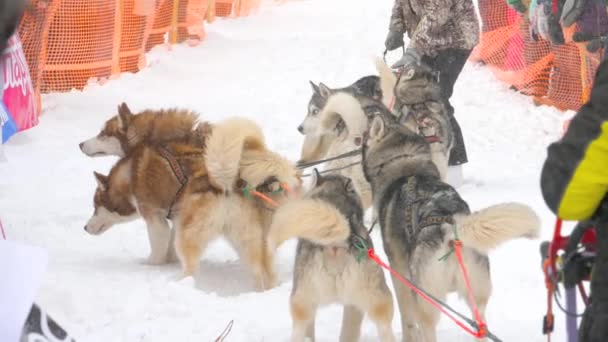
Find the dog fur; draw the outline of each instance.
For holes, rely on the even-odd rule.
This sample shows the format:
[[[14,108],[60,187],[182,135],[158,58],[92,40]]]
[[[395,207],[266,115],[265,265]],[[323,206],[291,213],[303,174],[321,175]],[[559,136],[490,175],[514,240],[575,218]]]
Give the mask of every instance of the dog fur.
[[[118,108],[118,114],[107,120],[102,129],[96,136],[86,140],[79,144],[81,151],[91,157],[112,155],[122,157],[129,154],[135,146],[143,142],[154,143],[159,143],[171,141],[180,141],[200,146],[204,144],[204,137],[211,131],[208,123],[198,123],[199,115],[189,110],[177,109],[153,110],[146,110],[136,114],[132,113],[124,101]]]
[[[253,268],[257,289],[266,289],[274,285],[273,261],[267,256],[266,236],[273,210],[260,199],[246,197],[237,180],[263,193],[279,204],[286,198],[285,194],[276,192],[281,182],[294,189],[298,189],[300,182],[298,173],[290,163],[279,155],[266,149],[259,129],[255,123],[245,119],[232,118],[215,124],[208,141],[211,146],[217,146],[218,141],[240,141],[242,154],[234,153],[218,153],[206,154],[206,148],[180,142],[171,142],[161,145],[140,144],[128,155],[120,160],[112,169],[108,177],[97,174],[98,186],[95,196],[95,212],[84,229],[91,234],[101,234],[115,224],[135,219],[140,216],[146,221],[151,250],[148,262],[154,264],[164,263],[174,258],[172,237],[167,216],[173,221],[175,236],[175,250],[182,264],[184,276],[194,276],[204,247],[211,239],[222,235],[230,241],[244,261]],[[161,154],[159,148],[165,148],[178,163],[188,180],[179,196],[181,185],[168,159]],[[230,169],[235,163],[240,166],[233,180],[228,180],[221,166],[228,165]],[[208,168],[206,164],[220,166],[219,168]],[[225,149],[230,150],[235,147],[229,143]]]
[[[334,91],[330,94],[325,106],[316,119],[316,131],[307,135],[302,148],[300,162],[304,163],[338,155],[355,149],[360,145],[356,143],[367,133],[371,121],[370,116],[378,110],[386,110],[391,104],[395,108],[392,112],[399,118],[399,122],[429,140],[433,162],[437,165],[442,180],[447,180],[447,175],[449,154],[454,142],[454,137],[448,115],[446,104],[441,95],[439,86],[431,70],[423,66],[409,68],[398,78],[382,59],[376,59],[376,67],[380,77],[379,85],[384,93],[396,93],[393,100],[385,96],[382,103],[348,90]],[[371,188],[365,179],[360,166],[354,166],[338,171],[338,173],[352,178],[366,209],[371,205]],[[338,169],[356,162],[360,157],[353,156],[326,163],[328,169]]]
[[[386,110],[384,104],[368,97],[359,95],[353,92],[341,91],[331,95],[319,116],[316,133],[310,135],[310,137],[315,136],[319,139],[306,138],[299,163],[304,163],[338,155],[361,148],[361,142],[368,130],[371,116],[380,108]],[[352,179],[356,189],[361,197],[365,209],[371,208],[372,195],[370,185],[365,179],[361,165],[347,166],[361,160],[360,154],[331,161],[326,164],[326,169],[338,169],[343,167],[345,168],[335,172]]]
[[[394,87],[395,99],[393,113],[398,116],[400,122],[415,132],[427,138],[431,148],[432,158],[439,170],[441,179],[445,181],[447,177],[449,155],[455,139],[447,107],[447,100],[441,95],[441,89],[434,72],[424,64],[407,68],[403,70]],[[394,81],[394,77],[386,76],[386,72],[381,74],[387,79],[383,83],[388,83]]]
[[[349,86],[341,88],[332,89],[321,82],[317,85],[309,80],[313,93],[309,101],[308,106],[307,114],[302,123],[298,127],[298,131],[305,136],[315,133],[318,119],[318,114],[322,111],[326,104],[329,97],[334,93],[341,91],[348,91],[353,92],[379,100],[383,100],[383,94],[385,90],[380,83],[381,79],[375,75],[369,75],[361,78]],[[388,94],[392,94],[392,85]]]
[[[375,210],[378,214],[383,242],[391,267],[440,300],[445,300],[448,293],[455,292],[466,299],[467,289],[454,256],[444,261],[437,261],[440,257],[448,253],[456,232],[463,244],[464,261],[474,288],[474,298],[483,318],[491,292],[488,251],[502,243],[520,237],[532,238],[537,236],[540,224],[539,219],[531,208],[521,204],[509,203],[492,206],[472,214],[467,204],[451,186],[441,181],[436,165],[432,162],[430,145],[422,137],[398,122],[389,111],[374,116],[363,152],[363,164],[365,176],[372,186]],[[403,331],[403,341],[436,342],[435,327],[439,320],[439,312],[414,294],[398,280],[393,277],[393,283],[397,296]]]
[[[249,199],[236,182],[240,178],[245,184],[254,189],[271,179],[273,187],[263,193],[280,205],[287,199],[284,193],[274,193],[280,184],[284,184],[289,188],[297,190],[301,183],[299,173],[291,163],[276,153],[267,150],[257,125],[251,121],[242,118],[237,121],[230,119],[215,125],[218,132],[225,132],[230,138],[212,133],[208,142],[208,146],[217,146],[219,150],[206,155],[206,165],[228,165],[229,167],[208,168],[210,184],[218,183],[221,187],[222,195],[211,191],[201,191],[195,188],[187,188],[176,221],[176,249],[181,261],[185,276],[196,276],[199,260],[207,244],[213,239],[222,235],[235,247],[239,255],[253,270],[256,288],[261,290],[273,287],[275,283],[274,262],[266,246],[266,238],[275,208],[259,199]],[[224,150],[222,154],[220,142],[237,141],[242,142],[241,155],[234,153],[235,147],[231,144],[223,144]],[[240,159],[240,167],[238,175],[232,172],[233,158]],[[229,179],[226,175],[234,175],[233,180]],[[226,187],[232,185],[231,190]]]
[[[367,257],[357,262],[357,250],[353,243],[358,236],[369,246],[373,245],[363,224],[363,207],[350,179],[337,175],[320,176],[315,170],[312,189],[301,199],[290,202],[279,209],[273,219],[268,238],[270,253],[285,240],[295,237],[299,238],[296,255],[292,293],[290,299],[291,314],[293,322],[292,342],[303,342],[307,337],[314,341],[314,327],[315,315],[318,308],[334,303],[339,303],[344,306],[343,319],[340,341],[347,342],[359,341],[361,324],[366,313],[377,326],[380,341],[395,341],[391,326],[393,315],[393,306],[392,295],[386,283],[382,269]]]

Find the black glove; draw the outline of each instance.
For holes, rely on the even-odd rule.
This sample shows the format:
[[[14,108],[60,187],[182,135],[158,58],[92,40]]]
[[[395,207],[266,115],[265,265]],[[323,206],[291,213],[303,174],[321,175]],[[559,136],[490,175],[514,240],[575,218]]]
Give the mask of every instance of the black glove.
[[[389,31],[385,43],[386,50],[391,51],[401,47],[404,46],[404,34],[400,32],[393,31]]]
[[[393,69],[405,68],[406,69],[414,65],[419,65],[421,61],[421,57],[418,53],[415,48],[412,48],[408,47],[405,52],[405,53],[400,60],[393,64],[391,67]]]

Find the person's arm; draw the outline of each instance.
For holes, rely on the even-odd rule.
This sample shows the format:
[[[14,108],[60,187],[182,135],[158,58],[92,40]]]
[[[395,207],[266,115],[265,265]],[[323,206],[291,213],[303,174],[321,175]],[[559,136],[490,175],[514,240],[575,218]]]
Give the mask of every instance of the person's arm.
[[[402,0],[395,0],[392,10],[389,27],[389,31],[403,33],[406,31],[405,22],[403,15]]]
[[[571,122],[567,131],[561,140],[550,145],[548,149],[548,155],[543,167],[541,175],[541,187],[543,196],[550,209],[559,217],[566,220],[585,220],[591,218],[597,211],[608,190],[608,62],[604,61],[600,66],[597,71],[590,99],[578,112]]]

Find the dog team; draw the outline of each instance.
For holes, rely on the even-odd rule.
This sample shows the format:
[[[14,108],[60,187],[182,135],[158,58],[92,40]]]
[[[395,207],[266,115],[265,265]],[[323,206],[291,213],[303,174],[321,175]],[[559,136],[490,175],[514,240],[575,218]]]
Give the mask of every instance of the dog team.
[[[384,249],[391,267],[441,301],[454,292],[466,299],[467,289],[455,257],[436,261],[450,251],[454,239],[462,240],[464,261],[473,285],[473,296],[482,318],[492,291],[488,251],[500,244],[516,238],[535,238],[540,230],[540,220],[530,207],[516,203],[502,203],[474,212],[446,180],[448,158],[454,139],[448,111],[434,72],[422,65],[415,65],[395,73],[379,58],[375,64],[379,75],[365,76],[348,87],[333,89],[323,84],[311,83],[313,90],[306,117],[298,129],[305,136],[299,161],[296,165],[267,147],[261,127],[249,119],[234,116],[218,122],[202,122],[196,113],[181,109],[151,110],[133,114],[124,102],[118,108],[118,113],[107,121],[98,135],[79,144],[82,152],[91,157],[112,155],[120,157],[107,176],[94,172],[97,185],[94,197],[94,213],[84,227],[89,234],[100,235],[115,225],[141,218],[145,221],[150,245],[149,264],[180,262],[184,277],[198,277],[200,256],[211,240],[222,236],[234,247],[243,263],[250,268],[257,290],[266,290],[276,285],[273,257],[277,248],[287,239],[298,238],[290,303],[293,326],[291,341],[314,340],[315,312],[322,307],[336,302],[344,306],[340,341],[358,341],[363,318],[366,314],[377,326],[379,341],[396,341],[391,325],[394,313],[393,297],[382,268],[369,258],[358,259],[357,241],[373,246],[369,231],[364,224],[364,212],[371,207],[379,225]],[[392,278],[405,341],[435,342],[439,312],[414,294],[397,279]],[[313,170],[307,190],[303,184],[301,168],[326,161],[324,171]]]

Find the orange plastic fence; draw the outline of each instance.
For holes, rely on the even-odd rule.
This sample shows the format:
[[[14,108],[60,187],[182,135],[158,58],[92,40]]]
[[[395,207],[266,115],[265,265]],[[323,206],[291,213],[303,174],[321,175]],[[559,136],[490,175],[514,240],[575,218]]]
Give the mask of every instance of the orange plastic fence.
[[[588,98],[596,70],[601,60],[601,52],[591,53],[587,52],[584,45],[572,42],[571,36],[577,29],[575,25],[564,30],[566,45],[555,45],[543,40],[536,42],[530,37],[528,20],[509,7],[504,0],[479,0],[478,4],[482,22],[482,31],[481,40],[471,56],[471,60],[485,63],[499,79],[509,84],[522,93],[535,97],[535,103],[555,106],[563,110],[577,110]]]
[[[41,92],[68,91],[73,88],[80,89],[86,85],[89,79],[109,78],[123,72],[138,72],[145,64],[145,53],[157,45],[167,43],[172,44],[186,41],[199,42],[205,38],[205,21],[211,23],[216,16],[245,16],[260,5],[258,0],[54,0],[32,0],[31,9],[26,12],[19,28],[24,50],[39,105]],[[229,4],[228,13],[224,12],[223,4]]]

